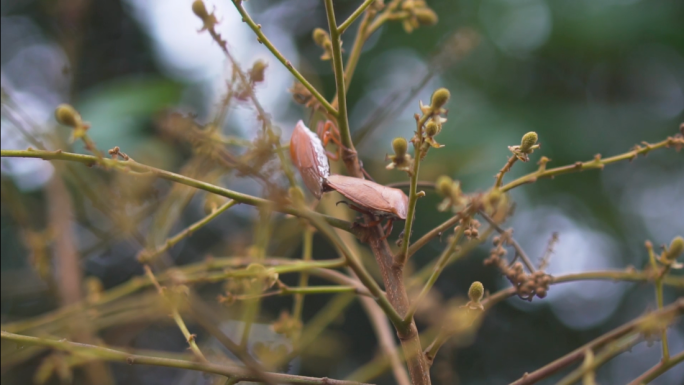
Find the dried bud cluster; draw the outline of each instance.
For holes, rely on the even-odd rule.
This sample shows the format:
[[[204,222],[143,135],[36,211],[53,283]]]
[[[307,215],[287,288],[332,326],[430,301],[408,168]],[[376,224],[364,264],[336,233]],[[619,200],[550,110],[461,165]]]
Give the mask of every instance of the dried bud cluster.
[[[492,239],[495,246],[490,252],[490,256],[483,262],[487,266],[496,266],[507,278],[516,289],[517,295],[522,299],[530,301],[536,296],[539,298],[545,298],[548,292],[549,286],[552,280],[551,276],[540,270],[530,274],[526,273],[521,262],[516,262],[509,266],[508,262],[505,257],[507,252],[503,245],[509,243],[512,235],[512,229]]]
[[[216,24],[218,24],[217,18],[215,17],[214,12],[209,13],[203,1],[201,0],[195,0],[192,4],[192,10],[195,15],[202,20],[203,26],[200,30],[200,32],[207,30],[213,30]]]

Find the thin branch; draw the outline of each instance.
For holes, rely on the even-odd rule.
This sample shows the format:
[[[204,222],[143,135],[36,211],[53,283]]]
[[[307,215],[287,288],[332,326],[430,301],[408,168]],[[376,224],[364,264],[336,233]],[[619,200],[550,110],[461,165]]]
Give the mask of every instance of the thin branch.
[[[208,362],[208,361],[199,348],[195,340],[195,335],[190,333],[178,310],[177,306],[172,299],[169,298],[165,289],[160,285],[149,266],[145,264],[144,268],[146,275],[156,288],[161,297],[168,303],[171,309],[172,317],[182,333],[190,347],[191,351],[195,354],[196,357],[202,361]]]
[[[343,34],[348,27],[376,0],[365,0],[344,22],[337,27],[339,34]]]
[[[531,373],[526,373],[518,380],[510,385],[527,385],[536,383],[541,380],[545,379],[570,365],[583,359],[587,350],[595,350],[604,346],[611,341],[621,338],[634,330],[643,321],[644,317],[664,317],[670,315],[681,315],[684,311],[684,299],[680,298],[679,300],[661,310],[658,310],[636,319],[601,336],[543,367]]]
[[[141,263],[148,263],[157,256],[167,251],[183,239],[191,235],[196,231],[201,228],[231,207],[238,203],[234,200],[230,200],[221,206],[215,209],[208,215],[188,227],[174,236],[166,240],[162,245],[155,249],[150,251],[144,250],[139,254],[138,259]]]
[[[521,259],[527,268],[530,273],[534,273],[536,270],[530,259],[522,248],[516,240],[511,237],[509,243],[515,250],[517,254]],[[493,219],[482,210],[478,212],[498,233],[502,234],[505,232]]]
[[[533,183],[542,178],[551,178],[555,176],[570,173],[593,169],[602,169],[606,165],[626,160],[633,160],[639,155],[645,155],[651,151],[663,148],[675,147],[684,145],[684,137],[679,136],[670,137],[660,142],[653,144],[644,143],[644,147],[638,145],[635,149],[619,155],[603,159],[597,157],[592,160],[583,162],[576,162],[575,164],[549,169],[545,169],[545,163],[535,172],[528,174],[508,183],[501,187],[501,191],[507,191],[524,184]]]
[[[254,206],[261,206],[273,203],[268,200],[233,191],[228,189],[171,172],[159,169],[139,163],[133,160],[101,159],[88,155],[64,152],[60,150],[50,151],[30,149],[26,150],[1,150],[0,155],[4,157],[25,158],[37,158],[45,160],[61,160],[81,163],[90,167],[98,164],[107,169],[111,168],[119,171],[135,173],[151,174],[159,178],[175,182],[206,191],[232,199],[238,202]],[[346,231],[351,231],[352,226],[349,222],[339,219],[315,213],[310,214],[324,219],[331,225]],[[283,213],[299,216],[303,216],[303,211],[290,206],[281,207],[277,206],[273,209]]]
[[[232,0],[234,5],[242,17],[243,22],[246,22],[258,37],[258,41],[266,46],[271,52],[290,72],[301,84],[309,90],[314,97],[318,100],[328,113],[335,117],[339,116],[340,113],[317,91],[292,64],[291,62],[284,57],[263,33],[260,25],[256,24],[244,8],[242,4],[242,0]]]
[[[651,382],[661,375],[668,371],[669,369],[682,362],[684,362],[684,351],[671,357],[666,361],[661,361],[650,369],[628,384],[631,385],[643,385],[647,384]]]
[[[76,343],[63,340],[52,340],[15,334],[2,331],[0,337],[4,340],[13,341],[20,344],[38,345],[52,348],[95,360],[101,360],[126,363],[130,365],[146,365],[168,367],[198,371],[225,376],[238,381],[260,381],[259,377],[255,376],[246,368],[239,366],[220,365],[216,364],[179,359],[158,357],[149,355],[133,354],[118,350],[98,346]],[[318,378],[276,373],[267,373],[269,377],[280,383],[312,385],[361,385],[357,382],[338,380],[326,378]]]

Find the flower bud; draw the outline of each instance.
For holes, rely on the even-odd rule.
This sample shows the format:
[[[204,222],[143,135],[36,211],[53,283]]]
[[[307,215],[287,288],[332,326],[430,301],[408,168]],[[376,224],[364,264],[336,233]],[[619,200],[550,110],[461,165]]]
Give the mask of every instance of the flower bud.
[[[431,106],[433,110],[437,110],[443,107],[448,101],[450,97],[450,91],[445,88],[440,88],[433,93],[431,100]]]
[[[664,258],[668,261],[672,261],[676,260],[680,256],[681,256],[684,251],[684,240],[681,236],[677,236],[672,240]]]
[[[316,28],[313,32],[313,39],[316,44],[321,47],[325,48],[325,46],[329,43],[330,39],[328,32],[321,28]]]
[[[451,195],[453,180],[447,176],[440,176],[437,181],[436,184],[436,189],[439,194],[443,196],[447,196],[447,197]]]
[[[192,9],[193,13],[201,19],[204,20],[209,16],[209,14],[205,5],[203,1],[201,0],[195,0],[192,5]]]
[[[538,137],[537,133],[535,132],[527,132],[522,138],[520,148],[520,152],[524,153],[528,153],[532,150],[534,145],[537,143]]]
[[[250,77],[253,82],[262,82],[264,79],[264,72],[268,65],[265,61],[261,60],[257,60],[253,65],[252,69],[250,71]]]
[[[401,157],[403,157],[407,152],[408,147],[408,143],[406,139],[402,137],[398,137],[393,140],[392,145],[394,151],[396,156]]]
[[[431,26],[435,25],[438,21],[438,17],[436,13],[432,9],[426,8],[418,8],[414,10],[414,14],[420,25],[425,26]]]
[[[82,123],[80,114],[70,105],[66,104],[61,104],[56,108],[55,113],[55,117],[58,122],[63,125],[68,126],[75,128],[79,126]]]
[[[432,137],[438,134],[439,130],[439,129],[438,125],[433,121],[431,121],[427,123],[425,130],[426,134],[428,137]]]
[[[479,303],[482,298],[483,298],[484,294],[484,287],[482,283],[478,281],[474,281],[471,285],[469,289],[468,295],[471,301],[477,303]]]

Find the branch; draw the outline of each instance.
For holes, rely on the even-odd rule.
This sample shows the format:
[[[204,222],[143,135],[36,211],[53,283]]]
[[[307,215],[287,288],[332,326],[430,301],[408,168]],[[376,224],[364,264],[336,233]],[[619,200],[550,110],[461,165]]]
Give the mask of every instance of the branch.
[[[520,257],[530,273],[534,273],[535,269],[530,259],[520,245],[511,237],[509,242],[513,247],[519,257]],[[501,234],[505,232],[493,219],[482,210],[480,210],[479,213],[495,230]]]
[[[644,385],[649,383],[667,371],[672,367],[684,361],[684,351],[676,355],[672,356],[669,360],[665,361],[661,361],[650,369],[634,380],[628,385]]]
[[[348,17],[349,18],[337,27],[339,34],[343,34],[348,27],[376,0],[366,0]]]
[[[604,346],[608,343],[624,336],[631,332],[643,321],[644,317],[664,317],[670,315],[675,316],[684,312],[684,299],[680,298],[678,301],[660,310],[655,311],[634,320],[603,335],[568,354],[535,371],[531,373],[527,373],[510,385],[524,385],[533,384],[552,375],[574,363],[583,359],[586,351],[600,348]]]
[[[97,360],[127,363],[131,365],[146,365],[168,367],[205,372],[225,376],[238,381],[261,381],[259,377],[253,375],[249,369],[239,366],[222,365],[178,359],[158,357],[149,355],[133,354],[113,349],[98,346],[76,343],[63,340],[52,340],[15,334],[2,331],[0,337],[4,340],[13,341],[17,343],[43,346]],[[276,373],[265,373],[277,382],[294,384],[317,385],[361,385],[357,382],[346,381],[323,378],[318,378]]]
[[[4,157],[23,158],[37,158],[45,160],[61,160],[81,163],[91,167],[98,164],[105,168],[110,168],[125,172],[152,174],[159,178],[175,182],[206,191],[232,199],[238,202],[254,206],[261,206],[274,203],[268,200],[233,191],[228,189],[171,172],[159,169],[139,163],[134,160],[100,159],[94,156],[64,152],[60,150],[52,151],[37,150],[29,148],[28,150],[1,150],[0,155]],[[324,219],[331,225],[346,231],[351,231],[352,226],[349,222],[339,219],[315,213],[310,215]],[[276,206],[273,210],[300,217],[304,215],[304,211],[290,206],[280,207]]]
[[[678,135],[673,137],[669,137],[663,141],[653,144],[649,144],[643,141],[644,147],[637,145],[634,150],[629,151],[623,154],[603,159],[598,156],[592,160],[583,162],[577,162],[574,164],[546,170],[544,162],[537,171],[521,177],[501,187],[501,191],[507,191],[524,184],[536,182],[539,178],[551,178],[555,176],[570,173],[593,169],[602,169],[606,165],[625,160],[633,160],[639,155],[645,155],[651,151],[658,149],[671,147],[680,148],[684,143],[684,137]]]
[[[291,73],[301,84],[309,90],[314,97],[318,100],[328,113],[335,117],[339,116],[340,112],[337,111],[304,77],[277,49],[264,34],[261,29],[261,25],[256,24],[247,12],[242,5],[242,0],[232,0],[234,5],[242,17],[243,22],[246,22],[258,37],[258,41],[266,46],[271,52]]]

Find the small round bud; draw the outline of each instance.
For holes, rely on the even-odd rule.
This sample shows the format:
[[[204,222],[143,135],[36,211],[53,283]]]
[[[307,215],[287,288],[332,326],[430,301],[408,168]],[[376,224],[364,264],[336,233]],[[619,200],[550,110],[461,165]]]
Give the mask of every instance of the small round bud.
[[[533,146],[537,143],[538,137],[537,133],[535,132],[527,132],[522,138],[520,147],[520,151],[523,153],[527,153],[531,151]]]
[[[406,139],[402,137],[398,137],[393,140],[392,145],[394,151],[396,156],[402,157],[406,154],[408,147],[408,143]]]
[[[257,60],[253,65],[251,70],[250,71],[250,76],[252,81],[255,82],[262,82],[264,79],[264,72],[268,65],[265,61],[261,60]]]
[[[442,108],[448,101],[450,97],[450,91],[445,88],[440,88],[433,93],[431,100],[431,107],[436,110]]]
[[[328,32],[321,28],[315,28],[313,32],[313,39],[316,44],[321,47],[323,47],[328,43],[330,38],[329,37]]]
[[[474,281],[471,285],[468,292],[468,295],[471,301],[477,303],[483,298],[484,294],[484,287],[482,283],[478,281]]]
[[[439,130],[439,129],[438,125],[433,121],[429,121],[431,122],[428,122],[425,128],[426,135],[429,137],[432,137],[438,134]]]
[[[192,5],[192,9],[193,13],[201,19],[203,20],[207,18],[209,14],[205,5],[203,1],[201,0],[195,0]]]
[[[75,128],[81,124],[81,117],[79,113],[70,105],[66,104],[61,104],[56,108],[55,113],[55,117],[58,122],[63,125],[68,126]]]
[[[669,261],[673,261],[677,259],[684,251],[684,240],[681,236],[677,236],[672,240],[665,256],[665,259]]]
[[[420,25],[427,26],[431,26],[435,25],[438,21],[438,17],[436,13],[432,9],[426,8],[418,8],[414,10],[414,14]]]
[[[452,179],[447,176],[440,176],[437,181],[436,184],[436,189],[439,194],[443,196],[450,196],[452,191],[452,187],[453,183]]]

